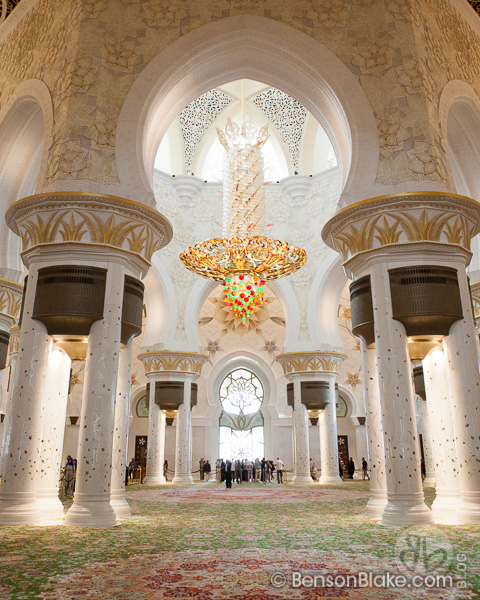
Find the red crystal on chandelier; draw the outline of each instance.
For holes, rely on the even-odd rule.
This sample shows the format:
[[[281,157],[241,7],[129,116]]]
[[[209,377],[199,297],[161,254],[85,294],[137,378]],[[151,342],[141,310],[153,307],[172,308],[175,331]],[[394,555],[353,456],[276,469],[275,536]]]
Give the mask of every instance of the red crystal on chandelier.
[[[242,325],[246,328],[246,321],[263,302],[265,281],[250,275],[238,275],[240,276],[227,277],[224,282],[224,294],[225,304],[234,312],[235,316],[240,317],[242,321]]]

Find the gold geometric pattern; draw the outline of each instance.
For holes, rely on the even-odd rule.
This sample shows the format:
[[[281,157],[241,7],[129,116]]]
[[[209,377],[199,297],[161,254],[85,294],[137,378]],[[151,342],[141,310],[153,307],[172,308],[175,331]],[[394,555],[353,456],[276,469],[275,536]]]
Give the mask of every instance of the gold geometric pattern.
[[[457,245],[469,251],[471,238],[479,232],[480,218],[480,204],[469,198],[455,195],[432,192],[421,192],[394,195],[375,198],[354,204],[341,210],[325,225],[322,234],[325,243],[339,252],[345,261],[360,253],[397,244],[409,244],[430,242]]]
[[[318,351],[309,352],[287,353],[279,355],[275,358],[281,365],[285,375],[310,372],[318,372],[339,374],[341,364],[347,357],[346,355],[338,352]]]
[[[6,220],[9,227],[22,238],[23,253],[39,246],[54,244],[74,244],[105,245],[139,255],[149,262],[153,253],[168,243],[172,236],[172,228],[168,220],[155,210],[147,206],[119,197],[78,193],[51,193],[28,197],[13,204],[6,213]]]
[[[139,354],[138,358],[144,365],[146,374],[166,372],[176,372],[200,375],[203,366],[208,359],[209,356],[193,352],[169,351],[152,351]]]
[[[19,283],[5,279],[0,277],[0,313],[12,318],[15,321],[19,315],[22,298],[23,289],[23,285]]]

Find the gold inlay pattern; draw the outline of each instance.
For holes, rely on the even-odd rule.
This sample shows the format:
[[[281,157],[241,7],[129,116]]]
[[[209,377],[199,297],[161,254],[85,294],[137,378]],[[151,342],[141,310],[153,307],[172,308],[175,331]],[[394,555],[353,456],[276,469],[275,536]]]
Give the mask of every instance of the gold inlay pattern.
[[[64,244],[96,244],[105,245],[136,254],[149,262],[154,252],[169,243],[172,236],[172,227],[166,218],[155,210],[132,201],[114,196],[67,193],[53,193],[28,197],[13,204],[6,213],[6,220],[9,227],[21,237],[24,252],[41,245]]]
[[[208,359],[208,356],[197,353],[193,353],[169,351],[159,351],[155,352],[146,352],[138,355],[138,359],[142,361],[144,365],[146,374],[154,373],[169,372],[189,373],[197,375],[200,375],[203,366]]]
[[[23,289],[23,285],[0,277],[0,313],[4,314],[13,319],[16,320],[19,314],[21,304]]]
[[[472,237],[477,234],[480,228],[480,204],[466,197],[451,194],[419,192],[386,196],[363,201],[342,209],[327,222],[322,232],[325,243],[339,252],[345,261],[360,253],[393,245],[431,242],[457,245],[469,251]]]
[[[297,373],[314,372],[332,373],[338,375],[340,371],[341,364],[348,356],[339,352],[316,351],[311,352],[287,353],[276,356],[276,360],[281,364],[285,375],[289,375]]]

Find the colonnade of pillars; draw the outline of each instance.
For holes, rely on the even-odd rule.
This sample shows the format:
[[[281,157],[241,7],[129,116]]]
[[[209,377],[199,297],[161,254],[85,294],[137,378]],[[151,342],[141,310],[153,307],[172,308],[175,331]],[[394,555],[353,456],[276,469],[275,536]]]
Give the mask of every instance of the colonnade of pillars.
[[[470,258],[470,239],[480,230],[480,212],[478,204],[466,198],[439,193],[418,193],[377,198],[343,210],[327,223],[322,233],[324,240],[342,255],[346,274],[355,282],[351,285],[353,332],[361,337],[371,481],[371,495],[366,514],[381,517],[384,525],[409,525],[432,522],[434,516],[448,516],[462,523],[480,523],[480,411],[479,404],[480,380],[476,338],[466,268]],[[424,503],[411,357],[422,359],[425,376],[426,408],[424,412],[425,430],[430,437],[437,489],[437,498],[431,512]],[[450,236],[453,223],[461,224],[459,236]]]
[[[347,356],[336,352],[311,351],[311,352],[287,353],[279,355],[275,358],[282,365],[286,379],[291,382],[287,388],[287,401],[293,409],[293,432],[294,466],[293,483],[297,485],[308,485],[313,483],[310,471],[309,428],[309,410],[319,414],[318,420],[321,455],[321,469],[320,484],[337,484],[342,482],[339,473],[338,443],[336,414],[337,394],[336,382],[341,363]]]
[[[47,518],[64,517],[63,507],[58,498],[58,480],[63,444],[71,362],[70,356],[84,350],[85,368],[74,501],[65,518],[66,525],[76,526],[113,526],[118,518],[130,515],[124,493],[133,337],[141,331],[143,287],[139,280],[147,273],[152,252],[171,238],[171,227],[158,212],[125,199],[66,193],[36,196],[16,203],[7,213],[7,219],[14,232],[33,231],[39,226],[32,207],[46,225],[54,218],[59,226],[50,244],[24,247],[23,259],[28,270],[28,280],[24,295],[17,353],[10,353],[15,373],[9,394],[10,406],[4,428],[2,478],[0,489],[0,524],[36,524]],[[105,233],[117,226],[119,233],[127,223],[129,233],[118,235],[114,230],[111,237],[102,241],[93,222],[103,223]],[[138,243],[138,235],[148,236],[142,245]],[[64,244],[68,244],[68,262],[66,262]],[[25,239],[39,239],[29,234]]]

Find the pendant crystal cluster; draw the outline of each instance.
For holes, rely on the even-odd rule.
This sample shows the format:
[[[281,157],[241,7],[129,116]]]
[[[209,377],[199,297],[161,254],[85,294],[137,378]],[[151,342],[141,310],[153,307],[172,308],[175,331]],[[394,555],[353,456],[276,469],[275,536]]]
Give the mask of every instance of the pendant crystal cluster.
[[[291,274],[303,266],[307,258],[304,250],[285,242],[269,239],[263,235],[265,227],[265,185],[262,148],[268,138],[268,126],[260,129],[250,120],[241,128],[229,119],[224,132],[217,129],[219,139],[226,151],[224,174],[223,205],[223,237],[208,240],[192,246],[179,256],[186,268],[204,277],[222,282],[225,302],[245,326],[248,319],[262,304],[266,282]]]

